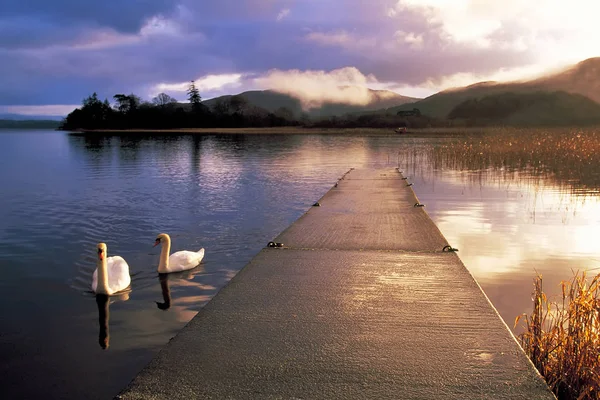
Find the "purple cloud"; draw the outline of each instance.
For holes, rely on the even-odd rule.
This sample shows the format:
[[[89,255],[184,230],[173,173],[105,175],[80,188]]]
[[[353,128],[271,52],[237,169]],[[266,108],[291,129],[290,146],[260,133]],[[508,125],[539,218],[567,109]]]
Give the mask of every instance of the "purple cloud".
[[[44,1],[4,0],[0,7],[0,105],[75,104],[93,91],[110,98],[113,94],[134,92],[147,97],[159,84],[176,84],[209,75],[240,74],[239,90],[252,87],[255,77],[268,76],[270,70],[330,71],[350,67],[396,87],[429,85],[457,74],[490,75],[501,69],[509,69],[535,63],[539,52],[528,26],[507,11],[487,25],[473,17],[478,12],[493,16],[492,9],[464,14],[434,7],[437,2],[409,0],[212,0],[166,0],[83,2],[78,0]],[[546,41],[561,40],[547,23]],[[211,88],[203,97],[220,94],[219,88]]]

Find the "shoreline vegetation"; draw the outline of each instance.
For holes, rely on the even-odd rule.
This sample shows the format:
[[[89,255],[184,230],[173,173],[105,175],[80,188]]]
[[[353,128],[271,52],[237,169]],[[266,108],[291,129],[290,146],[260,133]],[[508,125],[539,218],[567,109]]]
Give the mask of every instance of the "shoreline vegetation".
[[[515,321],[515,328],[522,320],[526,330],[518,338],[524,350],[559,400],[586,400],[599,399],[600,392],[600,273],[588,281],[585,272],[575,272],[571,281],[561,281],[561,298],[557,301],[549,300],[543,288],[543,279],[540,274],[534,279],[533,308],[531,315],[519,315]]]
[[[150,129],[146,128],[140,129],[80,129],[68,130],[72,134],[149,134],[205,134],[209,135],[216,134],[229,134],[233,135],[242,134],[259,134],[300,135],[321,134],[344,135],[371,135],[378,136],[382,135],[401,136],[412,134],[452,134],[479,133],[491,128],[416,128],[408,130],[406,133],[399,133],[393,128],[373,128],[367,127],[345,128],[334,128],[291,126],[282,126],[280,127],[246,127],[224,128],[176,128]]]

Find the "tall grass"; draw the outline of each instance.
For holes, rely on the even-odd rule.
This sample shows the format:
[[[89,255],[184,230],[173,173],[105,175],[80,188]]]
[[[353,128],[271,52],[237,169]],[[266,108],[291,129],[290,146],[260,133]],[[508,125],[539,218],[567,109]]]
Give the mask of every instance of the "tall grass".
[[[541,275],[537,276],[534,282],[533,303],[533,311],[531,315],[521,315],[515,319],[515,328],[521,320],[525,326],[525,332],[519,335],[521,345],[559,399],[579,399],[584,400],[600,398],[600,274],[595,276],[589,283],[585,272],[576,272],[571,281],[562,282],[562,299],[558,302],[549,301],[543,290],[543,280]]]
[[[600,188],[600,128],[538,128],[530,129],[508,128],[487,128],[478,132],[457,130],[455,135],[446,135],[447,139],[436,145],[432,145],[428,148],[414,148],[408,137],[406,144],[399,151],[402,160],[406,161],[425,156],[435,168],[462,171],[478,171],[485,174],[487,170],[502,171],[504,175],[520,175],[524,173],[532,177],[540,177],[570,189],[575,195],[579,192],[587,193]]]

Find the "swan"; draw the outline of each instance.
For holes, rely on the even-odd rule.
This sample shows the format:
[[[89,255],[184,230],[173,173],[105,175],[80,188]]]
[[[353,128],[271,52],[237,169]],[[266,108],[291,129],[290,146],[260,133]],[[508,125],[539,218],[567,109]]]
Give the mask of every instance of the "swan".
[[[105,243],[99,243],[97,246],[98,259],[97,260],[97,267],[93,274],[91,289],[97,294],[111,295],[125,289],[130,285],[131,281],[128,264],[122,257],[118,256],[107,257],[107,247]]]
[[[169,255],[171,244],[171,240],[169,235],[165,233],[161,233],[157,237],[153,247],[162,244],[162,248],[159,261],[158,273],[168,273],[184,271],[191,269],[199,265],[204,256],[205,250],[206,249],[202,248],[196,252],[183,250],[184,251],[179,251]]]

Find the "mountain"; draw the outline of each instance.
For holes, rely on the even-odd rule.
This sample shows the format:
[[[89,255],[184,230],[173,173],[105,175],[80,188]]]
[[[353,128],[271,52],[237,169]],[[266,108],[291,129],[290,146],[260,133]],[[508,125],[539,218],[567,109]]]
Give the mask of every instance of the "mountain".
[[[542,91],[551,92],[561,91],[571,94],[584,96],[600,104],[600,58],[592,58],[581,62],[561,72],[533,80],[521,82],[498,83],[494,82],[483,82],[465,87],[446,90],[438,93],[416,102],[378,111],[384,113],[395,113],[401,110],[411,110],[416,107],[425,115],[437,118],[446,118],[456,106],[472,98],[482,98],[487,96],[498,95],[502,93],[534,93]],[[554,99],[565,102],[567,98],[563,95]],[[567,102],[578,100],[568,100]]]
[[[394,92],[383,90],[369,90],[372,101],[365,105],[355,105],[339,103],[324,103],[319,107],[303,110],[302,103],[298,98],[271,90],[255,91],[247,91],[237,95],[245,98],[247,102],[254,106],[264,109],[270,112],[276,112],[282,108],[286,108],[292,113],[294,117],[299,118],[304,112],[310,117],[325,117],[363,111],[370,111],[397,106],[403,104],[413,102],[420,99],[400,95]],[[220,102],[230,100],[233,96],[227,95],[204,101],[203,104],[213,109]]]
[[[600,123],[600,105],[587,97],[562,91],[550,92],[546,90],[528,93],[505,92],[477,98],[473,97],[460,103],[449,113],[448,118],[467,121],[472,125],[499,125],[522,126],[567,126],[596,124]]]

